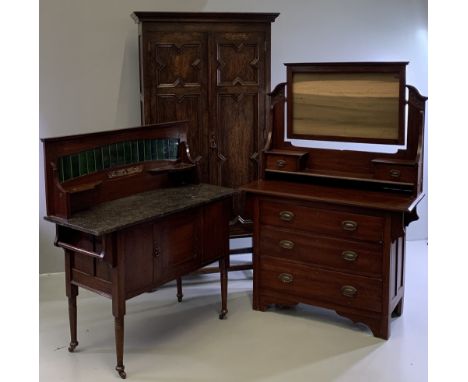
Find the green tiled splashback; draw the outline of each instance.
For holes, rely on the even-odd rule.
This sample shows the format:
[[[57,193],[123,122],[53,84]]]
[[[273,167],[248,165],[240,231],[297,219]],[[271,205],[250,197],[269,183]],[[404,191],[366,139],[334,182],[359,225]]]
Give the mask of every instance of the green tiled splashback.
[[[110,168],[127,164],[132,164],[146,161],[161,160],[172,160],[177,159],[179,140],[174,138],[166,139],[153,139],[125,141],[96,148],[65,156],[59,158],[58,168],[59,172],[59,181],[63,182],[74,178]]]

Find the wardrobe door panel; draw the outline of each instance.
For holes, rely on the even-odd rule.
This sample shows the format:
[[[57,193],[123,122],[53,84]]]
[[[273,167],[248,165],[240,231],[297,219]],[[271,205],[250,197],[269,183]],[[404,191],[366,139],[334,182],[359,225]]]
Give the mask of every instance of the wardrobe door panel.
[[[258,93],[242,93],[238,94],[220,93],[218,96],[217,109],[219,112],[217,121],[219,126],[222,126],[222,134],[219,134],[219,148],[217,164],[218,166],[218,184],[226,186],[237,187],[250,182],[258,177],[258,166],[257,162],[258,144],[258,136],[257,132],[258,124]]]
[[[189,120],[188,141],[191,155],[194,160],[199,156],[199,164],[202,182],[209,182],[208,139],[207,128],[200,128],[206,125],[204,107],[205,102],[201,93],[179,95],[167,93],[159,93],[152,99],[151,110],[157,110],[156,122],[162,122],[184,120]]]
[[[193,159],[200,157],[201,182],[209,182],[208,141],[207,125],[208,121],[207,92],[208,81],[207,44],[207,33],[201,32],[184,32],[181,27],[180,31],[149,31],[143,34],[142,42],[143,46],[142,52],[143,60],[142,70],[143,82],[143,113],[142,118],[144,124],[183,120],[189,120],[188,142]]]
[[[222,35],[217,41],[217,86],[227,86],[246,85],[259,86],[259,61],[261,40],[257,41],[256,36],[251,36],[245,33],[227,33]],[[254,37],[253,39],[248,37]]]
[[[206,87],[207,69],[206,55],[207,57],[206,33],[166,32],[149,32],[143,35],[144,54],[148,60],[144,77],[144,85],[146,89],[157,90],[168,88],[174,88],[185,89]]]
[[[261,32],[226,32],[215,34],[213,43],[214,47],[213,52],[215,62],[213,92],[216,97],[214,132],[218,142],[216,161],[216,184],[237,187],[259,177],[260,151],[263,147],[263,131],[265,124],[265,34]]]

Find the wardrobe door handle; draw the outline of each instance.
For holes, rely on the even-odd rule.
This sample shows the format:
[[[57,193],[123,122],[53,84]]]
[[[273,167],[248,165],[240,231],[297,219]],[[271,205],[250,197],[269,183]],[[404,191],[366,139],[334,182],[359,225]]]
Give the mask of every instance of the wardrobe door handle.
[[[291,283],[293,280],[293,276],[291,274],[287,273],[281,273],[278,277],[279,280],[284,283]]]
[[[354,287],[350,285],[346,285],[341,287],[341,294],[346,297],[354,297],[357,293],[357,289]]]
[[[342,223],[341,224],[343,229],[347,231],[354,231],[357,229],[358,225],[355,221],[347,220],[346,221],[342,221]]]

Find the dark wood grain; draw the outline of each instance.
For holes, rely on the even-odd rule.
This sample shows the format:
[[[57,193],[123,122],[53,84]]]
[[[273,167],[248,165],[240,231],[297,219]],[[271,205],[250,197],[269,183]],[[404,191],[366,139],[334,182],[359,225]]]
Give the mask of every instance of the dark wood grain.
[[[340,270],[346,272],[379,277],[382,273],[382,246],[378,243],[369,243],[358,241],[326,236],[308,231],[300,231],[271,226],[263,226],[260,236],[260,251],[271,257],[275,257],[285,259],[291,261],[296,261],[310,264],[315,266],[333,270]],[[292,248],[285,247],[281,242],[286,240],[292,243]]]
[[[278,17],[279,13],[207,13],[185,12],[135,12],[132,16],[139,26],[141,123],[146,124],[188,119],[188,142],[193,156],[199,164],[200,181],[235,188],[259,178],[262,171],[261,152],[265,146],[267,134],[266,129],[269,113],[268,94],[270,87],[271,36],[271,24]],[[235,195],[232,212],[231,238],[237,236],[240,230],[249,238],[252,234],[251,225],[242,224],[248,214],[241,195]]]
[[[310,177],[310,182],[317,183],[320,179],[329,178],[342,179],[344,184],[354,181],[358,181],[368,185],[375,185],[380,184],[381,188],[388,187],[399,188],[403,186],[415,195],[420,194],[422,190],[423,158],[424,146],[424,124],[425,102],[428,98],[423,96],[412,86],[407,85],[402,87],[408,89],[408,98],[405,102],[404,96],[401,101],[406,105],[407,116],[406,147],[395,146],[395,153],[385,153],[349,150],[309,148],[294,146],[289,142],[285,140],[285,131],[291,128],[292,121],[288,119],[288,125],[285,127],[286,85],[289,90],[291,86],[289,77],[288,82],[279,84],[271,94],[271,105],[270,118],[272,122],[269,128],[268,139],[263,161],[268,162],[269,151],[288,150],[292,152],[309,152],[304,168],[293,176],[288,175],[290,180],[303,175]],[[310,65],[317,65],[317,70],[325,71],[328,65],[334,70],[348,64],[351,71],[357,72],[372,69],[372,65],[364,63],[335,63],[307,64],[296,64],[302,70],[307,70]],[[397,172],[391,170],[398,170],[399,176],[391,176]],[[394,63],[401,66],[407,63]],[[370,139],[365,142],[371,143]],[[405,111],[403,106],[401,112]]]
[[[178,178],[169,172],[166,167],[177,166],[181,163],[194,164],[187,149],[187,122],[183,122],[169,123],[140,127],[62,137],[48,138],[42,138],[45,154],[44,163],[46,190],[47,215],[65,218],[69,218],[75,213],[100,203],[113,200],[173,184]],[[57,171],[61,157],[97,148],[101,146],[114,144],[125,141],[150,139],[163,137],[177,139],[180,143],[178,147],[178,159],[169,161],[149,160],[136,164],[127,164],[117,165],[109,169],[104,169],[60,183]],[[192,182],[197,181],[196,167],[187,166],[184,171],[188,173],[185,178]],[[150,170],[161,166],[165,167],[166,171],[156,174]]]
[[[405,280],[405,226],[418,219],[415,207],[423,197],[422,188],[425,98],[414,87],[408,86],[408,101],[401,96],[397,119],[401,118],[407,107],[406,148],[396,146],[395,153],[386,154],[375,152],[297,147],[285,139],[287,131],[290,139],[294,130],[291,105],[288,109],[288,126],[284,124],[284,112],[286,101],[291,101],[292,73],[398,73],[400,82],[400,94],[405,88],[403,67],[408,63],[301,63],[288,65],[288,82],[279,84],[271,94],[270,128],[262,161],[264,169],[262,179],[249,183],[241,188],[247,195],[247,201],[252,206],[254,226],[254,272],[252,305],[255,310],[265,311],[272,304],[291,306],[301,302],[335,310],[339,314],[354,321],[366,324],[377,338],[389,339],[391,331],[391,317],[401,315],[403,311]],[[323,113],[322,117],[336,118],[333,113]],[[377,139],[366,139],[366,143],[377,143]],[[280,169],[277,164],[278,160],[286,161]],[[293,158],[303,158],[304,163],[296,162]],[[405,136],[399,124],[399,137]],[[339,137],[321,136],[336,141]],[[359,138],[341,140],[362,141]],[[289,93],[286,99],[286,85]],[[401,143],[399,138],[393,143]]]
[[[160,125],[67,137],[44,139],[46,163],[48,214],[46,218],[56,224],[55,245],[65,249],[66,294],[68,298],[70,337],[69,351],[73,352],[78,345],[77,334],[77,303],[78,287],[82,287],[111,299],[114,322],[116,354],[116,370],[121,378],[126,379],[124,360],[124,320],[126,312],[126,300],[142,293],[152,291],[168,281],[177,280],[177,299],[182,300],[181,276],[194,272],[211,261],[220,261],[221,273],[221,319],[227,314],[227,269],[229,250],[229,219],[231,213],[233,189],[197,183],[198,165],[192,160],[186,144],[186,122],[178,122]],[[164,137],[176,137],[180,140],[178,156],[173,162],[152,160],[144,164],[150,171],[144,174],[125,171],[133,165],[120,166],[123,174],[117,181],[105,171],[80,176],[70,181],[76,191],[70,192],[69,182],[59,182],[50,163],[55,163],[61,156],[91,149],[104,142],[109,142],[155,136]],[[86,185],[99,176],[111,195],[103,194],[101,198],[91,198],[76,211],[69,205],[76,202],[73,195],[91,191]],[[160,176],[158,183],[151,180]],[[60,198],[68,201],[61,204]],[[215,233],[209,237],[208,232]]]
[[[140,26],[140,60],[142,115],[142,124],[150,124],[185,119],[189,121],[188,143],[195,158],[200,157],[201,181],[235,187],[258,178],[260,171],[258,159],[265,144],[266,113],[268,109],[266,96],[270,85],[270,25],[279,14],[269,13],[214,13],[136,12],[132,15]]]

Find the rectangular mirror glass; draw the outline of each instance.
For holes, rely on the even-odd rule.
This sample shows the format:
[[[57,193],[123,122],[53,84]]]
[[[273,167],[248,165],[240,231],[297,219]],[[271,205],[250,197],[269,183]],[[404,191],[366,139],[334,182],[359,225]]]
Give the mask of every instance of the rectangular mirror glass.
[[[399,72],[392,71],[376,72],[338,72],[328,71],[322,72],[314,70],[308,72],[306,67],[300,67],[300,70],[294,70],[294,67],[288,67],[290,71],[288,78],[288,137],[301,139],[334,140],[376,143],[404,143],[403,117],[404,99],[404,83]]]

